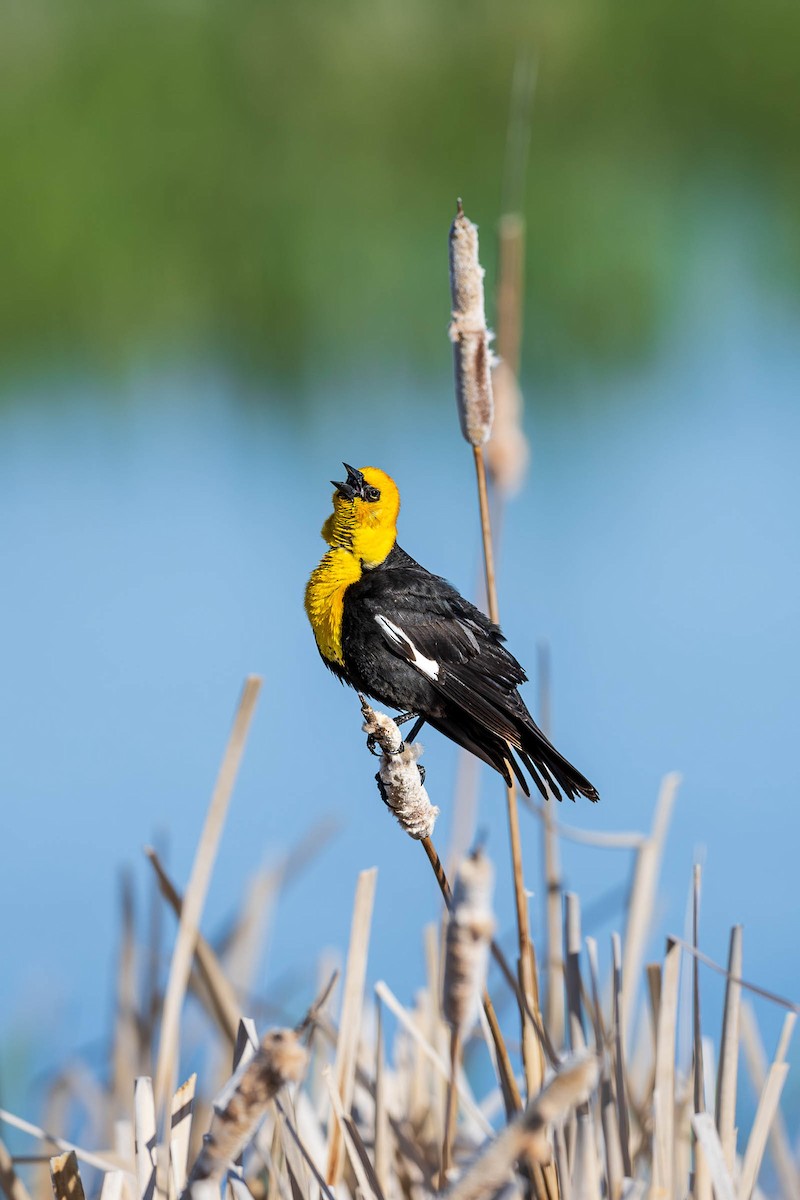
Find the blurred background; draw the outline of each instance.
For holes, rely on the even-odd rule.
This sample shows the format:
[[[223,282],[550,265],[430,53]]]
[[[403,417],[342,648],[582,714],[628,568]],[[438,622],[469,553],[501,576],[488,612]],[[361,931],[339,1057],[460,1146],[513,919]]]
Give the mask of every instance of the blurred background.
[[[551,647],[553,738],[601,790],[602,804],[561,807],[563,822],[601,830],[648,829],[663,773],[683,774],[667,848],[655,941],[684,930],[693,861],[704,863],[702,947],[724,961],[730,924],[743,921],[745,976],[800,999],[800,906],[791,901],[800,829],[796,782],[800,336],[800,10],[781,3],[476,3],[158,0],[110,5],[10,0],[0,16],[0,581],[0,741],[2,760],[0,1100],[33,1112],[47,1074],[74,1053],[103,1062],[115,984],[122,871],[146,920],[150,882],[141,847],[155,841],[183,888],[242,680],[251,671],[266,681],[216,867],[204,927],[219,934],[256,873],[310,836],[318,855],[281,899],[266,953],[254,972],[253,1009],[296,1019],[315,991],[318,952],[346,944],[356,872],[380,867],[370,972],[408,1001],[425,975],[420,925],[439,916],[439,900],[420,852],[397,831],[376,796],[356,699],[322,669],[301,605],[305,578],[323,551],[318,534],[342,460],[387,468],[402,489],[401,544],[474,596],[481,563],[471,455],[459,436],[452,391],[446,240],[457,194],[480,227],[490,320],[494,320],[498,221],[510,200],[521,204],[528,236],[521,378],[531,468],[503,520],[499,593],[506,635],[533,678],[526,698],[535,708],[537,647]],[[564,843],[564,871],[607,962],[608,932],[619,926],[631,856]],[[514,946],[502,786],[482,775],[479,820],[499,869],[498,909],[503,940]],[[436,841],[447,847],[458,766],[452,746],[424,735],[430,792],[443,810]],[[508,127],[519,63],[536,64],[527,159]],[[539,824],[522,814],[535,935],[542,932]],[[757,1010],[771,1051],[781,1014],[763,1003]],[[714,1027],[721,986],[707,975],[707,1020]],[[798,1085],[790,1076],[785,1109],[797,1113]]]

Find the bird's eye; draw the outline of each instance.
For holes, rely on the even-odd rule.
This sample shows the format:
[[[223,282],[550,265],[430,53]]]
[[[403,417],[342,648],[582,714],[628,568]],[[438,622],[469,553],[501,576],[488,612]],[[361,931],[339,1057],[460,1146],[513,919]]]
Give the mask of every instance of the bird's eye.
[[[381,492],[373,486],[368,486],[364,489],[363,496],[366,501],[371,503],[379,500]]]

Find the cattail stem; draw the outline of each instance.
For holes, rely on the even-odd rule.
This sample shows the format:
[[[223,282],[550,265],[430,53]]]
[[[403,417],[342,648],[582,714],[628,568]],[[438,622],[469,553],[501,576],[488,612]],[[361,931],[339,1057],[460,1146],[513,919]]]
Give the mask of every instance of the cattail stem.
[[[507,788],[507,805],[518,936],[521,987],[527,1004],[533,1011],[537,1011],[535,978],[531,951],[527,897],[524,881],[519,813],[514,785]],[[480,514],[488,609],[490,620],[499,624],[499,610],[494,563],[493,543],[485,465],[482,446],[473,446]],[[521,1011],[523,1059],[529,1099],[539,1091],[543,1083],[544,1065],[540,1047],[522,1006]]]
[[[490,618],[495,624],[499,623],[499,617],[490,513],[484,452],[482,446],[473,446],[473,452],[478,493],[484,560],[487,602]]]
[[[458,1027],[453,1027],[451,1031],[450,1046],[450,1076],[447,1091],[443,1142],[440,1174],[439,1179],[439,1190],[443,1192],[447,1181],[447,1174],[450,1168],[452,1157],[452,1149],[456,1130],[458,1108],[457,1087],[457,1075],[460,1056],[460,1033]]]
[[[488,610],[491,621],[498,623],[499,617],[491,524],[483,445],[491,435],[494,412],[490,367],[489,335],[484,312],[483,270],[479,261],[477,229],[466,217],[459,200],[457,214],[450,231],[450,275],[452,306],[451,340],[454,344],[456,397],[463,435],[472,447],[475,466],[480,514]],[[524,1063],[528,1095],[533,1096],[541,1089],[544,1073],[542,1052],[526,1013],[527,1008],[537,1011],[538,1005],[522,864],[521,842],[516,794],[512,785],[507,792],[507,801],[518,930],[520,977],[525,1003],[520,1006]]]

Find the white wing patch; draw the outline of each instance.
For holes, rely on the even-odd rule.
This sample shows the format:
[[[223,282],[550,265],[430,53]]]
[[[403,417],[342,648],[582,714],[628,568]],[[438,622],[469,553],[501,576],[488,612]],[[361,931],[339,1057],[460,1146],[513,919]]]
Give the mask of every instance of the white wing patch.
[[[375,619],[389,641],[401,648],[413,666],[431,680],[437,680],[439,673],[439,663],[423,655],[413,643],[406,633],[386,617],[378,614]]]

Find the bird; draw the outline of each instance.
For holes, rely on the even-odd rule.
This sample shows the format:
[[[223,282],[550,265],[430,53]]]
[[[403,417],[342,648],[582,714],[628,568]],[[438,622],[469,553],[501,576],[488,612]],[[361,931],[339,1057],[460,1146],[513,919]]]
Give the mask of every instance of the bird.
[[[530,795],[526,772],[543,797],[600,799],[597,790],[554,746],[534,721],[517,689],[528,680],[523,668],[507,648],[501,629],[443,578],[428,571],[400,547],[396,538],[401,495],[395,481],[381,469],[369,466],[357,469],[345,463],[346,481],[333,482],[333,511],[320,530],[328,548],[307,582],[304,605],[323,662],[343,683],[399,712],[398,723],[417,717],[416,734],[423,721],[495,769],[511,788],[513,775],[526,795]]]

